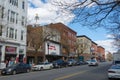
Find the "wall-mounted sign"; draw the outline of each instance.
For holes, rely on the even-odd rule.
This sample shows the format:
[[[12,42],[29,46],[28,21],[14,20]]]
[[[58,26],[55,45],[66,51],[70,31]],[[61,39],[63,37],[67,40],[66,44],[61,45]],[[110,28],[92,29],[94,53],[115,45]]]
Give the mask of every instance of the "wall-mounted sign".
[[[16,47],[8,46],[6,46],[5,51],[11,53],[16,53]]]
[[[48,55],[60,55],[60,45],[55,43],[49,42],[49,45],[47,42],[45,48],[46,48],[45,53]]]

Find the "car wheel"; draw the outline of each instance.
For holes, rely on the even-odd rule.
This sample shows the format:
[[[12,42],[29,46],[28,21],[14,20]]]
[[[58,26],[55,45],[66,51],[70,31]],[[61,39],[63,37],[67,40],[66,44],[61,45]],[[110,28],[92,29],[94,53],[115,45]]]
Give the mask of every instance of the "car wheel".
[[[43,67],[41,67],[40,69],[42,72],[43,68]]]
[[[14,76],[16,74],[16,70],[15,69],[12,73]]]
[[[30,69],[27,69],[27,73],[31,72],[30,71]]]
[[[50,66],[50,70],[51,69],[54,67]]]

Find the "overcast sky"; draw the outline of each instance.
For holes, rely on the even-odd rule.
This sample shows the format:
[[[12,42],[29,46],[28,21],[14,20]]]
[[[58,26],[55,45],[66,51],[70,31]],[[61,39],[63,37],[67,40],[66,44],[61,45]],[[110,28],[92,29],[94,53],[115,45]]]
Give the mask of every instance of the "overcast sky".
[[[98,29],[94,31],[87,28],[84,28],[77,24],[69,24],[73,19],[75,15],[71,13],[68,11],[66,11],[62,12],[60,8],[55,6],[50,3],[55,0],[28,0],[28,24],[32,24],[36,23],[35,19],[35,15],[38,14],[39,18],[40,19],[36,22],[42,25],[46,24],[53,23],[61,22],[71,28],[77,32],[77,35],[85,35],[92,39],[95,42],[99,45],[104,47],[106,50],[107,51],[114,52],[115,50],[112,45],[112,40],[109,40],[108,37],[112,37],[108,34],[107,34],[106,30],[100,29]],[[75,2],[78,0],[65,0],[67,2],[70,3]],[[61,1],[65,1],[64,0],[60,0]],[[58,0],[56,0],[58,1],[60,1]]]

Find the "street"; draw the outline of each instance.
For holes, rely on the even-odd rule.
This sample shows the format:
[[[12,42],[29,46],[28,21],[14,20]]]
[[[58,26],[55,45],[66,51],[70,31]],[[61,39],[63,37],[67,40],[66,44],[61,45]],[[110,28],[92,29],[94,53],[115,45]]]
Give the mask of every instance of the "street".
[[[56,69],[41,71],[36,71],[28,73],[23,73],[15,75],[12,75],[0,76],[0,80],[108,80],[107,77],[107,70],[110,66],[111,63],[105,62],[101,63],[100,62],[99,66],[90,66],[90,67],[87,65],[75,66],[64,68]]]

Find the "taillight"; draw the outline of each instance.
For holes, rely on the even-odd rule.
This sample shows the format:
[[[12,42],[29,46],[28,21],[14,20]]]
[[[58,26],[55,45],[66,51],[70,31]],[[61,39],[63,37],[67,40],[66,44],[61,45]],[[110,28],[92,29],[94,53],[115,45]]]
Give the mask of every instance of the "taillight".
[[[108,73],[117,73],[114,71],[108,71]]]

